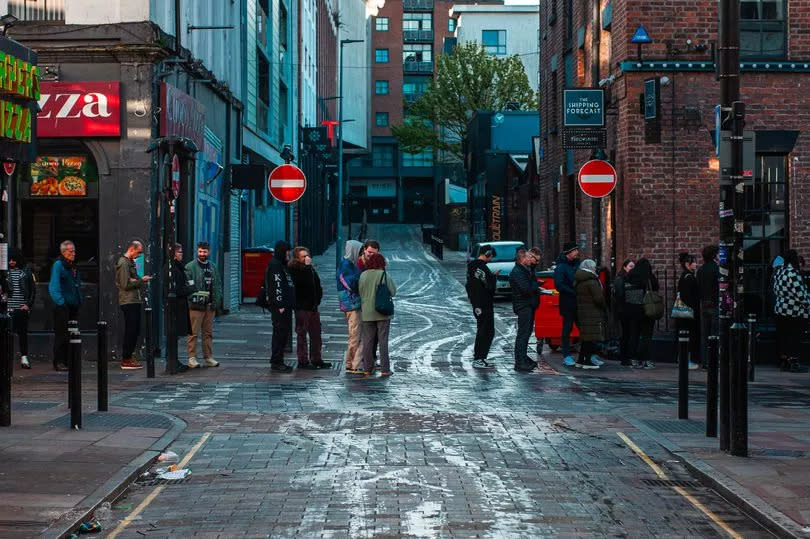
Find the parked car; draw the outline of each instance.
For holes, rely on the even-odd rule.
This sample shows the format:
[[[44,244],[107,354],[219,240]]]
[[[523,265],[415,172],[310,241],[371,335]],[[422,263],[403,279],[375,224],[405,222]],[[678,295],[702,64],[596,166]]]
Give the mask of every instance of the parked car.
[[[487,265],[492,272],[500,271],[496,277],[496,287],[495,296],[502,296],[511,294],[511,287],[509,281],[509,276],[515,265],[515,257],[517,250],[527,248],[523,242],[515,241],[492,241],[488,242],[482,242],[474,245],[468,257],[468,262],[472,261],[483,246],[490,246],[494,248],[495,252],[495,257]]]

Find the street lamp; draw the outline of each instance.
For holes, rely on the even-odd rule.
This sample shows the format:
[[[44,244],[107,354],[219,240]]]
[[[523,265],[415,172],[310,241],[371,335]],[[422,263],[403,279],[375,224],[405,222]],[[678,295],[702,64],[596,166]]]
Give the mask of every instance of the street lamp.
[[[343,46],[347,44],[364,42],[363,40],[351,39],[343,39],[340,41],[339,58],[339,102],[338,125],[338,174],[337,197],[337,220],[336,251],[336,266],[340,264],[343,241],[342,239],[343,201],[343,102]]]

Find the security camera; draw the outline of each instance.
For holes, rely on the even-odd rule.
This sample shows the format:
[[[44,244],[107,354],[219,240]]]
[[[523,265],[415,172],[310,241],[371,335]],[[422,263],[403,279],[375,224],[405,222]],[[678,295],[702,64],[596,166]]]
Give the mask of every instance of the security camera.
[[[800,161],[799,157],[798,156],[794,156],[793,159],[793,163],[795,167],[796,164],[797,166]]]
[[[691,46],[692,45],[692,41],[693,40],[689,39],[688,38],[686,42],[687,46]]]

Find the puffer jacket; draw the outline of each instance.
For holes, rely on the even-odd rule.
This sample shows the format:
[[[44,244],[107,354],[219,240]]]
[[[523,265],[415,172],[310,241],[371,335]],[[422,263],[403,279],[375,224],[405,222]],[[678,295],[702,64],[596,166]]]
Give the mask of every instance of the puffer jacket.
[[[592,342],[604,341],[605,337],[607,306],[602,286],[595,274],[584,270],[578,270],[575,275],[575,282],[577,313],[577,324],[580,331],[580,337],[583,341]]]
[[[513,307],[513,311],[517,313],[521,309],[528,308],[536,309],[539,305],[540,287],[531,269],[526,267],[521,264],[516,263],[509,276],[509,280],[512,291]]]

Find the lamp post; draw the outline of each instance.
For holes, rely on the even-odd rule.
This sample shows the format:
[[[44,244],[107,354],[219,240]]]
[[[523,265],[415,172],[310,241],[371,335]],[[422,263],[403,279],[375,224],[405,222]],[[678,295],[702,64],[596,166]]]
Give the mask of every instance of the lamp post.
[[[339,57],[339,104],[338,123],[338,169],[337,202],[336,251],[336,267],[340,262],[341,258],[342,238],[343,202],[343,101],[343,46],[346,44],[363,42],[363,40],[351,39],[342,39],[340,42]]]

